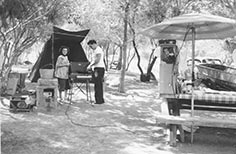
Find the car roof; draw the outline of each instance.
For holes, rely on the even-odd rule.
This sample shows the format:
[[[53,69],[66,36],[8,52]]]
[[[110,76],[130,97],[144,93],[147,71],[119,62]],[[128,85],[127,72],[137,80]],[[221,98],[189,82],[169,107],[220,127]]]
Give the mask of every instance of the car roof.
[[[205,59],[212,59],[221,61],[221,59],[220,58],[212,57],[196,57],[193,59],[198,60],[200,60],[201,61]],[[187,61],[191,61],[192,59],[192,58],[188,58]]]
[[[210,62],[208,61],[213,61],[215,63],[217,60],[221,65],[222,63],[221,59],[213,57],[196,57],[195,60],[195,62],[198,62],[195,64],[208,63]],[[187,64],[188,66],[192,64],[188,63],[192,61],[192,58],[188,58],[190,59],[187,59]]]

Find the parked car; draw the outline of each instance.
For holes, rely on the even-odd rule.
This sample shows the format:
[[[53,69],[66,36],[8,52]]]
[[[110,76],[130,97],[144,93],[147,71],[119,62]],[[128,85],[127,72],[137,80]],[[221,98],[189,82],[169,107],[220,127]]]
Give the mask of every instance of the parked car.
[[[113,61],[110,65],[110,69],[117,69],[118,63],[120,62],[116,61]]]
[[[207,57],[198,57],[196,58],[195,59],[195,65],[204,64],[217,64],[221,65],[222,63],[222,61],[221,60],[217,58]],[[191,58],[187,60],[187,66],[191,66],[192,64],[192,58]]]
[[[197,57],[194,59],[195,65],[194,69],[195,75],[196,80],[199,76],[199,71],[197,67],[197,65],[202,64],[216,64],[221,65],[222,63],[222,61],[221,60],[217,58],[207,57]],[[191,69],[192,63],[192,58],[190,58],[187,60],[187,64],[188,68],[184,71],[184,78],[187,80],[191,80],[192,76],[191,78],[192,75],[191,74],[192,70],[191,72],[192,67]]]

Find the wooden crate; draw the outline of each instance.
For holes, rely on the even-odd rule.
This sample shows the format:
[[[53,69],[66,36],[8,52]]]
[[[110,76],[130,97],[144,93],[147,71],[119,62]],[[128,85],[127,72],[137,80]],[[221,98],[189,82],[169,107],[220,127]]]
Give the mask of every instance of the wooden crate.
[[[58,104],[57,102],[57,98],[58,86],[37,86],[36,90],[37,94],[36,93],[37,97],[37,107],[43,109],[47,110],[49,106],[52,109],[57,109]],[[46,96],[45,93],[48,93],[44,91],[49,90],[53,92],[52,96]]]

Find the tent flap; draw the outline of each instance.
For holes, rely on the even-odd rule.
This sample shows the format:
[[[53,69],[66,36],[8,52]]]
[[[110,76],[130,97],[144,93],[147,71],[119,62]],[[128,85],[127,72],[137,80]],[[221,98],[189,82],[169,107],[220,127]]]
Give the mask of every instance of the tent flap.
[[[71,40],[78,40],[76,41],[80,43],[81,42],[82,42],[87,35],[89,31],[90,30],[76,31],[67,31],[54,26],[53,29],[54,40],[55,39]]]

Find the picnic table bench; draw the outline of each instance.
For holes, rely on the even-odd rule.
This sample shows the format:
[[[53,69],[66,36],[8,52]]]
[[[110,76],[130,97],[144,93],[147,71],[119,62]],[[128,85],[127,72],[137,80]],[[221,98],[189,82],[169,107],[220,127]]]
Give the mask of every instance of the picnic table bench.
[[[191,94],[181,94],[177,95],[167,95],[161,96],[165,99],[162,103],[162,107],[163,111],[168,111],[156,116],[156,122],[161,123],[168,124],[170,129],[170,146],[176,146],[177,129],[180,133],[180,141],[184,143],[184,131],[181,125],[191,126],[191,127],[195,126],[212,127],[227,128],[231,128],[236,129],[236,119],[224,119],[217,117],[212,117],[214,118],[209,117],[195,116],[183,116],[180,114],[180,110],[185,109],[191,109]],[[203,94],[194,94],[194,110],[220,111],[223,112],[232,112],[236,114],[236,95],[223,94],[211,93],[207,93]],[[191,142],[193,142],[193,134],[191,134]]]

